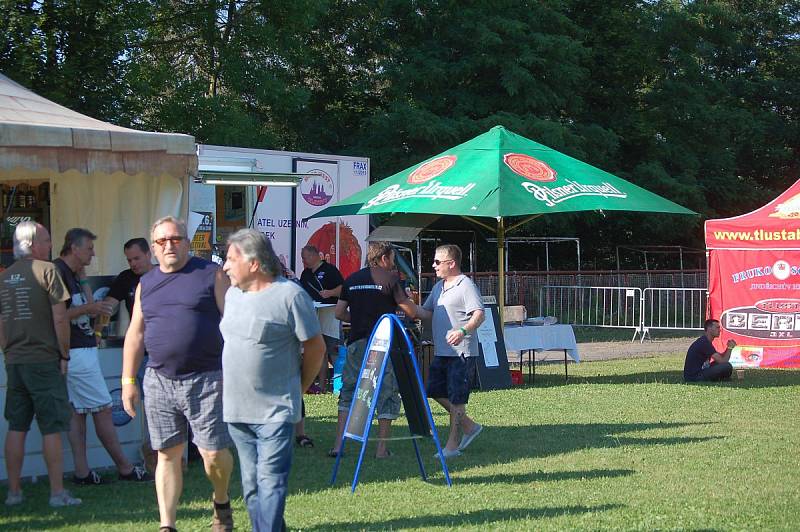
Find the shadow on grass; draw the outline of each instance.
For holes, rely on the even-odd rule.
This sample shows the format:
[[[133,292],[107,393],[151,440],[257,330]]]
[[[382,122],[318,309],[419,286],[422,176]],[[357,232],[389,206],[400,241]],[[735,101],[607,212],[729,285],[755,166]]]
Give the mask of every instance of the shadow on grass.
[[[731,387],[742,388],[768,388],[773,387],[796,386],[800,385],[800,371],[790,370],[758,368],[745,370],[745,374],[743,380],[737,380],[735,374],[732,380],[713,383],[684,383],[682,370],[667,370],[621,374],[599,375],[570,374],[567,381],[562,373],[537,373],[534,383],[527,383],[519,388],[529,387],[538,388],[544,388],[578,384],[670,384]]]
[[[461,513],[451,513],[404,518],[391,519],[380,521],[359,521],[322,523],[304,530],[321,531],[346,529],[369,530],[387,530],[436,527],[443,527],[453,529],[466,526],[473,527],[478,526],[487,529],[493,528],[493,524],[502,522],[511,523],[528,519],[540,519],[551,518],[568,515],[602,512],[624,507],[617,504],[604,504],[606,505],[588,506],[580,505],[536,508],[524,507],[495,510],[484,510]]]
[[[468,468],[500,464],[511,464],[521,460],[541,458],[590,449],[686,445],[722,439],[718,436],[703,436],[637,437],[628,433],[657,429],[661,430],[704,425],[708,423],[674,423],[567,424],[554,424],[531,426],[488,426],[463,456],[448,460],[448,466],[454,483],[502,482],[523,483],[534,481],[554,481],[584,478],[622,477],[636,472],[624,470],[605,470],[536,472],[521,470],[519,474],[506,474],[459,478],[458,471]],[[412,445],[405,441],[394,441],[392,447],[395,454],[390,460],[377,461],[373,457],[374,443],[370,442],[360,474],[360,482],[387,482],[420,477]],[[334,461],[327,458],[327,475],[323,474],[326,464],[318,458],[321,451],[295,461],[295,478],[289,487],[291,492],[322,490],[328,488]],[[359,443],[348,440],[345,447],[346,454],[341,463],[335,487],[348,486],[352,480],[360,447]],[[429,480],[434,483],[443,482],[440,463],[434,457],[435,449],[432,440],[423,440],[418,443]],[[397,427],[395,435],[400,435],[401,427]]]
[[[493,484],[504,483],[513,484],[515,483],[526,484],[534,482],[554,482],[570,480],[585,480],[601,478],[615,478],[633,475],[636,471],[628,469],[597,469],[595,470],[557,471],[551,472],[539,471],[523,473],[509,474],[500,474],[480,476],[470,476],[459,479],[459,484]]]

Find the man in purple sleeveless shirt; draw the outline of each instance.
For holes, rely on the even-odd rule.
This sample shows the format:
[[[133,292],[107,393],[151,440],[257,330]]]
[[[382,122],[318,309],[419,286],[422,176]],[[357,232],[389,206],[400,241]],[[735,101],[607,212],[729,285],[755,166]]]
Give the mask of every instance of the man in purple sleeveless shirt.
[[[155,221],[152,231],[152,248],[160,265],[141,277],[135,296],[134,307],[123,350],[122,395],[125,412],[134,417],[139,397],[136,375],[146,347],[149,356],[143,384],[145,409],[152,448],[158,451],[156,483],[162,532],[175,531],[177,508],[183,483],[181,462],[191,426],[193,439],[203,459],[207,475],[213,487],[214,516],[212,531],[233,530],[233,521],[228,490],[233,461],[229,448],[232,444],[222,413],[222,339],[219,326],[229,279],[216,264],[189,255],[190,246],[185,223],[171,216]]]

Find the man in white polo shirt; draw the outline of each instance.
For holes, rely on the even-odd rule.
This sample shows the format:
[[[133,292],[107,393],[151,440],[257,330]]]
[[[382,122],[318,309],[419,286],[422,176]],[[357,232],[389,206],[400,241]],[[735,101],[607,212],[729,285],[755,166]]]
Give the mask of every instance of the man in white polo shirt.
[[[480,294],[474,283],[460,271],[462,253],[457,245],[442,245],[436,249],[433,267],[439,279],[417,317],[424,319],[432,319],[432,330],[435,356],[429,370],[428,395],[441,404],[450,414],[450,433],[443,451],[445,459],[458,456],[484,428],[466,415],[466,407],[476,371],[476,362],[479,352],[476,330],[484,320],[485,314]]]

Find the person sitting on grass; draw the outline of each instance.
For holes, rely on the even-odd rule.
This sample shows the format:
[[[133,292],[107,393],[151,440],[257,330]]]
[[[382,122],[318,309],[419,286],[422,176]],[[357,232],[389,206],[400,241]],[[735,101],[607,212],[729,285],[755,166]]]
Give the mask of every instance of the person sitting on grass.
[[[715,350],[712,341],[720,335],[720,322],[715,319],[707,319],[704,324],[704,334],[692,343],[687,352],[684,368],[684,381],[689,382],[714,381],[730,379],[733,368],[729,361],[732,350],[737,344],[733,339],[728,340],[726,350],[721,353]]]

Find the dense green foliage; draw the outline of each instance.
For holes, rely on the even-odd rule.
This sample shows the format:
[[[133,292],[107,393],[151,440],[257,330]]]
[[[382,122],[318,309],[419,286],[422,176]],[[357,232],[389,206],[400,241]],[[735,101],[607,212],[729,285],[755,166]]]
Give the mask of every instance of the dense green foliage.
[[[0,0],[0,71],[49,98],[92,116],[133,127],[190,133],[204,143],[370,156],[373,179],[384,177],[484,131],[497,124],[610,171],[712,218],[738,214],[754,209],[800,177],[800,1],[576,0],[523,1],[383,0],[372,2],[345,0],[130,0]],[[584,215],[549,217],[528,227],[530,233],[581,237],[588,246],[587,263],[607,254],[603,247],[629,243],[701,245],[702,219],[651,218],[643,224],[640,215]]]
[[[332,395],[307,396],[307,431],[317,442],[313,449],[296,448],[285,517],[290,530],[355,530],[796,530],[800,519],[800,485],[797,481],[797,447],[800,431],[796,416],[800,374],[791,370],[747,370],[744,380],[712,385],[688,385],[681,383],[682,355],[655,358],[582,363],[570,367],[570,382],[565,384],[561,364],[538,365],[536,386],[472,394],[469,411],[487,427],[463,455],[448,462],[454,487],[445,487],[440,467],[434,462],[432,441],[420,442],[429,482],[421,481],[410,440],[391,441],[394,457],[379,461],[371,457],[374,443],[370,443],[356,494],[349,493],[357,447],[349,441],[337,485],[329,486],[333,461],[326,454],[335,433],[336,406]],[[76,488],[84,507],[53,510],[42,505],[47,493],[46,481],[23,485],[28,500],[21,507],[0,507],[0,527],[4,530],[139,531],[156,529],[157,509],[153,486],[117,482],[109,486]],[[211,490],[199,463],[190,465],[177,523],[180,530],[207,530],[211,513]],[[249,525],[236,472],[232,491],[237,530],[247,530]],[[435,405],[433,411],[436,425],[447,426],[444,410]],[[392,430],[395,437],[406,434],[402,417]]]

